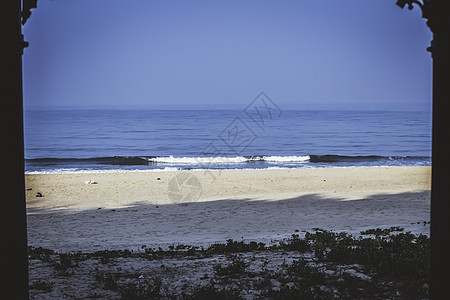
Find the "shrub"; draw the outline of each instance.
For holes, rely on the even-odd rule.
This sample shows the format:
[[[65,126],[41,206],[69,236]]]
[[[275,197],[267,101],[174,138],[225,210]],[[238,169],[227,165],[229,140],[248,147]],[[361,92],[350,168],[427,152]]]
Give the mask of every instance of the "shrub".
[[[280,242],[277,248],[283,249],[289,251],[297,251],[300,253],[304,253],[311,250],[311,249],[310,245],[308,241],[304,239],[300,239],[298,234],[292,234],[291,238],[286,241],[288,242]]]
[[[62,274],[65,274],[69,268],[78,267],[78,263],[80,256],[80,254],[74,253],[60,253],[59,256],[59,262],[53,262],[53,267]]]
[[[35,281],[30,284],[29,287],[31,289],[39,290],[44,292],[48,292],[52,291],[52,283],[45,281],[37,280],[39,281]]]
[[[200,300],[208,300],[212,299],[219,300],[227,300],[244,299],[240,295],[239,291],[235,289],[227,289],[225,288],[221,289],[215,288],[212,284],[208,284],[210,285],[196,287],[190,295],[185,295],[185,299]]]
[[[244,262],[241,258],[235,257],[229,265],[223,266],[219,264],[213,267],[217,275],[221,276],[225,276],[229,277],[234,278],[238,277],[244,274],[248,265],[248,264]]]
[[[42,247],[38,247],[28,246],[28,255],[29,259],[38,259],[44,261],[50,261],[50,259],[51,255],[55,255],[57,253],[56,252],[50,249],[47,249]]]
[[[95,277],[96,282],[100,283],[104,289],[116,291],[119,287],[119,285],[117,284],[115,276],[112,276],[114,275],[110,273],[106,273],[100,272],[96,274]]]
[[[264,250],[265,248],[265,244],[263,243],[257,243],[253,241],[248,244],[242,241],[238,242],[231,239],[228,239],[226,244],[221,243],[217,243],[213,244],[210,246],[205,250],[207,253],[214,254],[239,253],[237,252],[248,252],[258,250]]]
[[[141,281],[137,284],[133,283],[129,283],[118,287],[119,292],[121,295],[121,299],[131,299],[135,300],[146,299],[146,300],[151,299],[160,299],[164,296],[161,293],[161,279],[154,279],[152,280],[147,280]]]
[[[391,227],[386,229],[382,229],[378,228],[374,229],[370,229],[365,231],[361,231],[360,234],[363,235],[367,235],[372,234],[376,236],[383,236],[388,235],[392,232],[396,231],[400,232],[404,230],[405,229],[397,226],[394,227]]]

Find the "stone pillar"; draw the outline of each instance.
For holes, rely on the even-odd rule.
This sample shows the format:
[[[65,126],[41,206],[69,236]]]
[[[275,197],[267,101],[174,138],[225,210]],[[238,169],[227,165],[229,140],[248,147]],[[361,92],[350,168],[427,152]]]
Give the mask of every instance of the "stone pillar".
[[[2,1],[2,27],[5,31],[2,35],[2,61],[1,65],[2,79],[0,115],[1,145],[1,182],[0,195],[2,218],[2,223],[1,227],[2,233],[0,245],[2,250],[1,261],[2,282],[1,295],[2,299],[28,299],[28,267],[26,221],[24,167],[23,115],[22,74],[22,52],[25,45],[21,31],[21,0],[16,0]]]

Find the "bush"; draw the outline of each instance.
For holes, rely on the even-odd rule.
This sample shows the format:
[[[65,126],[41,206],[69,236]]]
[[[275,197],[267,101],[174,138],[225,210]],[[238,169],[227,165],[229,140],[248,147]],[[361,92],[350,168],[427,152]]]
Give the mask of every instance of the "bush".
[[[53,267],[62,274],[65,274],[69,268],[79,267],[78,266],[78,262],[80,258],[80,254],[76,253],[63,253],[59,254],[59,262],[53,262]]]
[[[248,244],[242,241],[238,242],[231,239],[228,239],[226,244],[218,243],[213,244],[205,250],[207,253],[212,254],[222,254],[231,253],[248,252],[258,250],[264,250],[265,248],[265,244],[263,243],[257,243],[253,241]]]
[[[104,289],[116,291],[119,287],[119,285],[117,284],[115,276],[112,276],[114,275],[110,273],[106,273],[100,272],[96,274],[95,277],[96,282],[100,283]]]
[[[397,226],[394,227],[391,227],[386,229],[382,229],[378,228],[374,229],[370,229],[365,231],[361,231],[360,234],[363,235],[367,235],[372,234],[376,236],[385,236],[390,234],[391,232],[398,231],[400,232],[404,230],[405,229]]]
[[[247,266],[247,264],[240,258],[235,257],[230,264],[226,265],[228,266],[217,265],[213,267],[217,275],[221,276],[225,276],[233,278],[239,277],[245,273]]]
[[[307,240],[298,238],[300,236],[296,234],[292,234],[291,238],[286,241],[288,242],[280,242],[278,246],[275,248],[277,248],[289,251],[297,251],[300,253],[304,253],[311,250],[310,244]]]
[[[397,288],[401,295],[410,295],[415,297],[419,296],[424,298],[428,298],[428,287],[430,280],[430,238],[424,235],[415,236],[409,232],[383,236],[382,234],[378,234],[375,238],[354,238],[346,234],[339,234],[327,231],[320,231],[313,234],[309,233],[306,234],[306,239],[310,240],[312,249],[320,261],[324,261],[342,264],[357,264],[368,268],[377,280],[384,282],[396,282]],[[374,230],[370,232],[382,233],[382,231]],[[399,228],[394,228],[397,232]]]
[[[55,255],[57,253],[56,252],[50,249],[47,249],[42,247],[38,247],[28,246],[28,255],[29,259],[38,259],[44,261],[50,261],[51,255]]]
[[[185,295],[185,299],[200,300],[208,300],[212,299],[219,300],[227,300],[244,299],[240,295],[239,291],[235,289],[227,289],[225,288],[221,289],[215,288],[212,284],[208,284],[210,285],[196,287],[190,295]]]
[[[160,299],[164,296],[161,293],[161,279],[155,279],[151,280],[147,280],[141,281],[138,284],[130,283],[117,287],[121,295],[121,299],[131,299],[135,300],[146,299],[144,300],[153,299]]]
[[[51,292],[53,287],[52,288],[52,283],[45,281],[37,280],[39,281],[35,281],[29,285],[29,289],[33,289],[38,290],[45,292]]]

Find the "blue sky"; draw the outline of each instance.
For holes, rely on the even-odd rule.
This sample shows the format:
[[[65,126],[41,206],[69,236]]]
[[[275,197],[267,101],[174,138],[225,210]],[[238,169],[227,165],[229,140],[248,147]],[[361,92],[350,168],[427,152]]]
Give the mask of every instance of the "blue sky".
[[[216,107],[233,106],[243,107],[262,90],[281,106],[288,107],[378,106],[430,108],[431,102],[431,56],[426,50],[432,37],[418,9],[410,10],[397,8],[394,0],[341,0],[308,1],[302,0],[268,1],[264,0],[216,1],[166,1],[41,0],[23,29],[26,40],[31,44],[24,52],[24,107],[45,106],[73,106],[80,107],[149,105],[153,107],[194,107],[205,105]]]

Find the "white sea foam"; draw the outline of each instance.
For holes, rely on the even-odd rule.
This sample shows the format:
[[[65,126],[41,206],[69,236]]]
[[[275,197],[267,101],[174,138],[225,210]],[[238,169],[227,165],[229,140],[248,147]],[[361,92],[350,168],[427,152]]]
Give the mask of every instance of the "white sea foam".
[[[160,163],[179,164],[193,164],[191,165],[200,164],[228,164],[243,163],[247,162],[247,158],[241,156],[231,157],[212,157],[214,156],[208,157],[178,157],[170,156],[168,157],[158,157],[149,159],[149,161]]]
[[[102,173],[119,173],[142,172],[172,172],[181,170],[180,168],[174,167],[166,167],[162,169],[158,168],[152,169],[86,169],[68,168],[64,168],[47,170],[29,171],[25,171],[25,174],[79,174]]]
[[[308,156],[265,156],[264,159],[265,161],[270,162],[304,162],[309,161],[310,157]]]
[[[179,164],[193,164],[191,165],[200,164],[234,164],[250,162],[258,161],[273,162],[305,162],[309,160],[310,156],[258,156],[246,157],[242,156],[226,157],[213,157],[215,156],[207,157],[179,157],[170,156],[166,157],[161,157],[149,158],[149,161],[158,163]]]

